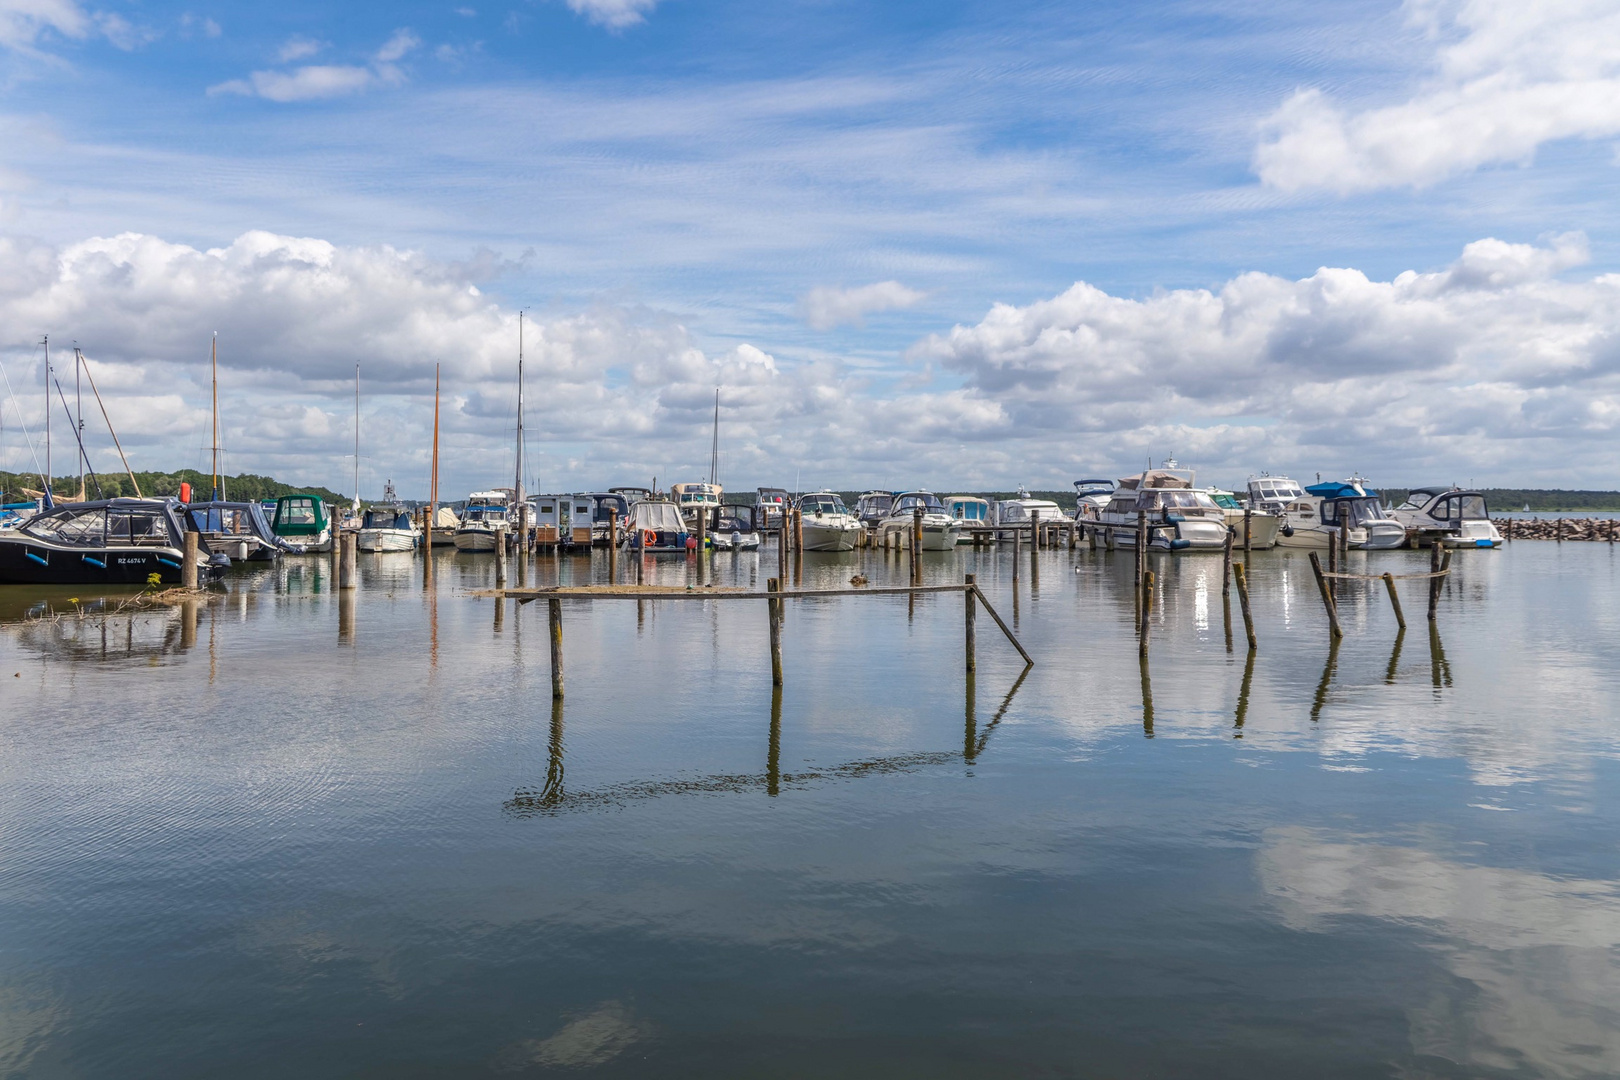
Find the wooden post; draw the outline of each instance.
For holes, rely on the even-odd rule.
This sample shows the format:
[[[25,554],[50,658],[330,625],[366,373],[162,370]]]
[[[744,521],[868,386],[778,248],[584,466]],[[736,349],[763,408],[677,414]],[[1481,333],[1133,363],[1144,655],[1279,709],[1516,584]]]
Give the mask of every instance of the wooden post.
[[[1022,560],[1021,530],[1016,529],[1012,530],[1013,551],[1013,562],[1012,571],[1013,583],[1016,588],[1020,578],[1020,568]]]
[[[1405,621],[1393,575],[1387,572],[1382,576],[1400,630],[1404,631],[1407,625]]]
[[[1223,567],[1222,594],[1223,598],[1229,598],[1230,592],[1230,582],[1232,575],[1234,538],[1232,530],[1228,529],[1224,540],[1223,551]]]
[[[1076,548],[1078,539],[1077,535],[1078,529],[1078,523],[1071,521],[1068,527],[1068,548],[1072,553]]]
[[[608,575],[610,583],[617,584],[618,516],[616,508],[610,508],[609,521],[609,555],[608,559],[609,569]]]
[[[802,507],[794,507],[793,511],[794,529],[794,547],[795,553],[803,553]]]
[[[550,639],[552,692],[554,700],[561,700],[564,695],[563,637],[561,599],[552,598],[548,602],[548,615]],[[497,598],[497,604],[505,603],[502,598]]]
[[[1438,603],[1440,592],[1440,580],[1438,576],[1441,566],[1441,544],[1437,536],[1431,547],[1430,572],[1432,576],[1429,580],[1428,618],[1431,623],[1436,620]]]
[[[1096,527],[1085,527],[1085,532],[1088,538],[1089,544],[1089,549],[1093,552],[1098,551],[1098,537]]]
[[[1612,545],[1615,541],[1615,520],[1612,518],[1607,521],[1607,541]]]
[[[1249,650],[1253,651],[1258,647],[1251,612],[1249,595],[1246,578],[1246,569],[1243,564],[1238,564],[1233,567],[1235,580],[1238,591],[1241,611],[1244,621]]]
[[[779,599],[773,598],[767,600],[769,617],[769,639],[771,658],[773,686],[783,686],[783,675],[781,649],[781,625],[782,617],[781,606],[783,602]],[[773,593],[780,592],[781,582],[776,578],[770,578],[767,583],[767,591]]]
[[[788,575],[788,566],[787,547],[789,534],[787,529],[786,512],[783,510],[780,526],[778,530],[778,575],[781,580],[786,580]]]
[[[1338,547],[1339,532],[1330,535],[1326,553],[1327,559],[1327,571],[1330,575],[1339,572]],[[1335,604],[1337,596],[1336,579],[1328,576],[1325,580],[1328,594]]]
[[[1561,518],[1556,520],[1555,533],[1555,538],[1556,542],[1561,543],[1563,539],[1564,529],[1564,519]]]
[[[1330,623],[1331,637],[1337,639],[1343,636],[1337,615],[1335,602],[1331,594],[1319,558],[1313,550],[1309,555],[1310,561]]]
[[[708,514],[706,509],[700,506],[696,512],[697,534],[697,549],[701,557],[707,550],[708,526]]]
[[[1106,551],[1112,552],[1116,549],[1114,529],[1111,526],[1104,531],[1104,540]]]
[[[199,533],[188,529],[183,535],[183,552],[181,578],[182,587],[189,590],[194,590],[198,587]]]
[[[920,506],[914,510],[911,534],[911,584],[921,584],[922,576],[920,558],[922,547],[924,510]]]
[[[504,588],[507,580],[507,531],[505,526],[499,526],[495,531],[496,583],[496,588]]]
[[[1339,550],[1338,567],[1341,572],[1345,572],[1348,563],[1349,543],[1348,505],[1342,502],[1339,505],[1339,534],[1337,538],[1339,543]]]
[[[1040,532],[1039,509],[1032,509],[1030,515],[1032,540],[1030,554],[1030,568],[1032,581],[1037,577],[1038,571],[1037,557],[1040,546]]]
[[[358,580],[357,553],[357,544],[358,536],[355,531],[340,533],[339,590],[351,590],[357,588]]]
[[[1248,562],[1251,551],[1252,535],[1252,508],[1247,506],[1244,509],[1243,540],[1244,562]]]
[[[1137,515],[1135,584],[1140,587],[1146,562],[1147,538],[1146,511],[1139,509]]]
[[[968,574],[963,578],[967,587],[964,591],[965,601],[965,648],[966,670],[970,675],[976,671],[976,641],[975,626],[976,608],[974,592],[975,575]]]
[[[1150,629],[1151,624],[1150,619],[1153,598],[1154,576],[1152,570],[1146,570],[1143,576],[1141,614],[1139,629],[1139,655],[1144,658],[1148,656]]]

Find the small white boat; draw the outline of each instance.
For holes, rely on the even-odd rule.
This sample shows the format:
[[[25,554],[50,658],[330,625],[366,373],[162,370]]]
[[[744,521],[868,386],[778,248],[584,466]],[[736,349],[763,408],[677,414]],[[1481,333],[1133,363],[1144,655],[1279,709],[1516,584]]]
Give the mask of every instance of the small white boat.
[[[509,494],[503,490],[488,490],[471,494],[454,535],[454,542],[458,551],[477,553],[496,551],[498,530],[508,525]]]
[[[943,498],[942,503],[946,512],[960,523],[961,529],[958,538],[958,543],[972,543],[973,535],[968,529],[986,527],[990,524],[991,508],[988,501],[980,497],[961,495],[951,495]]]
[[[644,500],[632,504],[629,546],[634,550],[646,553],[686,552],[689,540],[695,545],[695,538],[688,533],[686,524],[676,504],[661,500]]]
[[[1188,470],[1162,468],[1145,470],[1141,475],[1121,478],[1108,503],[1089,527],[1111,531],[1115,545],[1134,546],[1136,542],[1138,515],[1144,514],[1149,528],[1148,547],[1175,552],[1224,549],[1228,529],[1224,511],[1203,491],[1193,488],[1194,474]]]
[[[927,551],[947,551],[955,549],[962,524],[946,513],[943,505],[937,496],[924,490],[902,492],[896,497],[888,513],[879,524],[879,532],[886,537],[895,531],[901,534],[900,547],[905,548],[914,526],[916,510],[922,510],[922,534],[921,549]]]
[[[1111,500],[1115,487],[1114,481],[1094,478],[1073,481],[1077,501],[1075,521],[1095,519]]]
[[[727,505],[721,507],[712,519],[713,528],[707,533],[710,549],[735,552],[758,549],[761,543],[760,533],[755,527],[755,514],[753,508],[748,506]]]
[[[689,532],[695,533],[698,514],[705,513],[711,514],[722,505],[722,487],[716,483],[695,482],[671,485],[670,493],[671,499],[678,507]]]
[[[996,501],[992,506],[993,525],[999,526],[1028,526],[1038,513],[1040,521],[1053,522],[1068,518],[1054,501],[1033,498],[1028,490],[1020,485],[1013,498]]]
[[[890,491],[871,490],[860,496],[857,502],[856,514],[863,527],[876,528],[890,512],[896,495]]]
[[[1501,534],[1490,519],[1486,499],[1482,493],[1450,487],[1436,487],[1413,489],[1404,502],[1392,511],[1393,518],[1402,524],[1415,546],[1437,543],[1453,548],[1498,548],[1502,542]]]
[[[357,549],[363,552],[402,552],[415,550],[419,537],[419,531],[410,512],[401,505],[371,507],[366,511],[357,534]]]
[[[757,491],[754,507],[756,520],[760,528],[768,531],[779,529],[782,525],[784,513],[791,505],[791,497],[785,489],[770,487],[759,487]]]
[[[850,512],[838,494],[830,491],[820,491],[801,496],[798,503],[801,514],[803,550],[813,552],[840,552],[853,550],[862,531],[862,526],[858,518]]]
[[[1405,540],[1405,528],[1385,513],[1375,493],[1358,480],[1311,485],[1283,504],[1277,546],[1287,548],[1324,550],[1337,541],[1341,526],[1346,530],[1348,546],[1359,549],[1384,549],[1402,546]]]

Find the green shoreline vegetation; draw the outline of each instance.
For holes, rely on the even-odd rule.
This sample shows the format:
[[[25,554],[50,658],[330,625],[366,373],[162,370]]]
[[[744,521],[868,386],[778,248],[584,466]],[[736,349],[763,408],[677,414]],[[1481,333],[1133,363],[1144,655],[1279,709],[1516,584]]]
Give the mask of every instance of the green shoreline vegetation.
[[[231,501],[256,501],[288,494],[308,493],[318,495],[330,503],[347,502],[346,497],[319,486],[290,485],[265,476],[252,474],[222,477],[225,495]],[[181,483],[190,483],[195,496],[205,498],[212,489],[212,477],[192,469],[183,469],[170,472],[134,472],[144,496],[179,496]],[[0,472],[0,488],[7,502],[25,501],[24,490],[38,491],[39,475],[27,473]],[[133,497],[136,490],[125,473],[97,473],[101,494],[103,498]],[[51,483],[53,495],[59,498],[71,498],[77,493],[79,481],[77,474],[55,477]],[[97,498],[96,482],[85,476],[86,498]]]

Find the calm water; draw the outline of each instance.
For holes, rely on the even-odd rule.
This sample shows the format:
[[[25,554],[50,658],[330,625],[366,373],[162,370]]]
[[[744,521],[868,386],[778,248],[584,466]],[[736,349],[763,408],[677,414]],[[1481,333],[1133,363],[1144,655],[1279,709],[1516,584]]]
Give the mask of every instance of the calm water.
[[[1432,637],[1419,583],[1404,586],[1410,630],[1399,639],[1381,586],[1346,590],[1344,644],[1332,651],[1308,566],[1298,554],[1256,553],[1252,573],[1260,650],[1251,668],[1226,646],[1218,557],[1163,558],[1150,671],[1137,664],[1129,555],[1048,552],[1014,592],[1010,552],[930,555],[931,581],[973,572],[1038,662],[1020,682],[1021,661],[981,615],[977,683],[964,679],[960,596],[791,602],[786,618],[786,691],[773,703],[762,603],[567,604],[567,707],[552,710],[544,604],[495,613],[491,559],[440,553],[431,593],[413,556],[362,556],[364,587],[353,604],[333,594],[329,557],[232,577],[226,595],[202,609],[22,621],[31,611],[93,607],[91,597],[10,590],[0,597],[0,678],[0,1075],[40,1077],[463,1077],[557,1073],[606,1076],[1591,1077],[1620,1075],[1620,729],[1620,554],[1607,545],[1518,542],[1498,552],[1458,552]],[[806,585],[904,579],[902,561],[862,553],[805,557]],[[722,582],[761,583],[777,566],[772,553],[715,557]],[[591,560],[543,557],[528,580],[588,580]],[[1378,553],[1377,570],[1420,570],[1428,553]],[[679,557],[657,573],[685,581]]]

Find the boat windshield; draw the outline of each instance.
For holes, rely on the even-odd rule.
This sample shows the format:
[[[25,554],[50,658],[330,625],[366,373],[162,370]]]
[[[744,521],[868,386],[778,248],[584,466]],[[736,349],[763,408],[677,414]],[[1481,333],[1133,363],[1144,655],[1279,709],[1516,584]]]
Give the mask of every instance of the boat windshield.
[[[801,512],[809,514],[847,514],[847,509],[840,496],[833,494],[818,493],[804,496],[800,501]]]
[[[1158,490],[1150,489],[1141,493],[1139,506],[1144,509],[1176,509],[1185,508],[1216,509],[1216,505],[1209,495],[1201,491],[1183,490]]]
[[[467,507],[462,517],[462,522],[480,522],[503,523],[507,520],[507,508],[500,506],[478,505],[472,505]]]
[[[278,502],[275,513],[275,527],[279,529],[287,526],[316,528],[323,525],[314,499],[302,497],[286,497]]]
[[[1224,509],[1241,509],[1240,505],[1232,494],[1224,492],[1211,493],[1211,498],[1216,505]]]
[[[593,520],[598,523],[608,523],[612,515],[616,513],[618,520],[622,523],[628,519],[629,502],[622,496],[617,494],[594,495],[595,503]]]
[[[886,493],[870,493],[861,497],[858,504],[863,514],[886,514],[893,503],[893,496]]]
[[[1488,518],[1486,503],[1483,496],[1475,493],[1458,493],[1439,500],[1429,512],[1430,516],[1439,520],[1483,520]]]
[[[1249,481],[1250,492],[1266,501],[1286,501],[1304,497],[1305,493],[1299,484],[1287,478],[1277,478],[1263,477]]]
[[[1321,516],[1323,521],[1336,522],[1341,512],[1346,516],[1348,527],[1353,528],[1362,527],[1370,523],[1388,520],[1377,497],[1359,497],[1355,498],[1330,500],[1324,502]]]
[[[987,513],[987,504],[981,500],[973,499],[965,499],[961,500],[952,500],[950,504],[950,511],[953,517],[966,521],[982,521],[986,519]]]
[[[754,532],[755,507],[749,506],[726,505],[720,509],[715,531],[720,533],[743,532]]]
[[[24,533],[62,544],[103,547],[106,525],[106,511],[100,508],[81,511],[64,511],[36,516],[20,529]]]
[[[386,529],[409,530],[411,526],[411,520],[408,512],[389,509],[372,509],[366,511],[362,525],[364,529]]]
[[[943,513],[943,506],[938,497],[929,493],[908,493],[901,496],[890,511],[891,514],[913,513],[916,509],[921,509],[927,512],[938,512]]]

